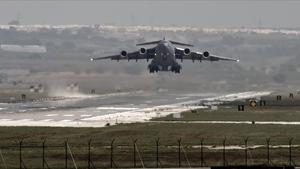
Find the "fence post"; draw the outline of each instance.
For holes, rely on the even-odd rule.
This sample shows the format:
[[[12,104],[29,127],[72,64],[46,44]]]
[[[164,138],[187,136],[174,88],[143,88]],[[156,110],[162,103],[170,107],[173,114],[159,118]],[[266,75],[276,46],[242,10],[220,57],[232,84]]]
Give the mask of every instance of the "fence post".
[[[20,140],[19,143],[19,168],[22,169],[22,146],[23,140]]]
[[[137,139],[133,140],[133,162],[134,166],[132,167],[136,168],[136,145]]]
[[[203,150],[203,144],[204,140],[202,137],[200,145],[201,161],[201,167],[203,167],[204,163]]]
[[[111,155],[110,162],[110,168],[113,168],[113,145],[115,140],[113,139],[111,142],[111,147],[110,145],[111,150],[111,154],[109,155]]]
[[[64,143],[65,151],[65,169],[69,168],[68,167],[68,141],[67,139]]]
[[[42,169],[46,168],[45,167],[45,144],[46,140],[44,140],[42,144]]]
[[[268,138],[266,139],[267,145],[267,165],[271,164],[270,163],[270,138]]]
[[[181,138],[179,138],[178,141],[178,166],[180,169],[181,165]]]
[[[289,141],[289,166],[292,166],[292,144],[293,138],[290,138]]]
[[[245,166],[249,165],[248,164],[248,137],[244,139],[245,147]]]
[[[226,166],[226,153],[225,149],[226,147],[226,138],[224,138],[223,141],[223,166]]]
[[[91,141],[93,140],[89,139],[88,144],[88,169],[90,169],[91,159]]]
[[[159,138],[157,138],[156,141],[156,168],[158,168],[159,164]]]

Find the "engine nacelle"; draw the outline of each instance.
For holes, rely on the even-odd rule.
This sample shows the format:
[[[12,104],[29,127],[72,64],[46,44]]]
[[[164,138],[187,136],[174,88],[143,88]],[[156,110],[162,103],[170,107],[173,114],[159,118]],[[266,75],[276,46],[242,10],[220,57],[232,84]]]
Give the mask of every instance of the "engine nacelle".
[[[122,50],[120,54],[122,57],[126,57],[127,56],[127,52],[123,50],[123,52]]]
[[[204,57],[207,58],[210,56],[209,52],[207,51],[206,50],[203,54]]]
[[[142,54],[146,54],[146,52],[147,52],[145,48],[140,48],[139,53]]]
[[[189,55],[191,52],[189,48],[185,48],[184,51],[184,53],[185,55]]]

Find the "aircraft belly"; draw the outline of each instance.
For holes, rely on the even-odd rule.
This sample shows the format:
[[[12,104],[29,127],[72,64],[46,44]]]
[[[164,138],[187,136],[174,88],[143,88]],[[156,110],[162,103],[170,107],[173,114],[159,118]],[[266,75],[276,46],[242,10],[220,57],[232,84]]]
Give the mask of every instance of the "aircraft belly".
[[[160,71],[171,71],[173,66],[176,65],[175,54],[173,50],[174,50],[174,48],[165,44],[161,45],[159,45],[156,51],[157,53],[156,57],[153,59],[152,64],[157,66]]]

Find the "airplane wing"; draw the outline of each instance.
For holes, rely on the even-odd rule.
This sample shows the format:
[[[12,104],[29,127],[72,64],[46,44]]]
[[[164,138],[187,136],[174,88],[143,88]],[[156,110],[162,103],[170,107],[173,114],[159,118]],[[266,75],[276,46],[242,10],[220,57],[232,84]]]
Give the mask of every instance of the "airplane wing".
[[[120,61],[119,60],[133,60],[147,59],[145,60],[153,59],[153,58],[155,55],[155,49],[153,48],[149,48],[151,49],[141,49],[141,50],[128,53],[125,51],[121,51],[121,53],[116,55],[107,56],[103,57],[99,57],[91,58],[91,61],[98,60],[104,60],[108,59]],[[143,50],[145,51],[142,51]]]
[[[176,59],[187,60],[191,60],[196,61],[194,60],[205,61],[221,61],[219,60],[232,61],[239,62],[239,60],[235,58],[225,57],[221,56],[211,55],[207,52],[202,53],[200,52],[193,52],[189,51],[189,48],[186,52],[185,50],[187,49],[177,48],[175,50]]]

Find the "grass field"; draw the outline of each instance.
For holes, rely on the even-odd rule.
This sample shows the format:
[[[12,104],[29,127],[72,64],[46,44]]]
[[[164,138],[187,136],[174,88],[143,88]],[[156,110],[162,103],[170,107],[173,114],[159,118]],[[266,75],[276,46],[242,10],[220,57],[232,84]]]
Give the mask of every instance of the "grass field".
[[[96,144],[108,144],[112,139],[116,139],[118,143],[123,144],[131,143],[132,139],[138,139],[140,143],[149,144],[154,144],[155,139],[159,138],[166,144],[173,144],[177,142],[177,139],[181,138],[184,142],[192,144],[200,144],[200,139],[204,138],[213,144],[221,143],[222,139],[226,137],[228,141],[228,144],[238,144],[242,142],[245,137],[250,137],[253,143],[258,144],[264,143],[265,139],[269,137],[271,138],[274,144],[282,144],[287,143],[287,140],[291,137],[295,138],[294,142],[300,145],[300,140],[296,140],[300,137],[300,126],[284,125],[256,125],[234,124],[169,124],[147,123],[145,124],[140,123],[136,124],[125,124],[104,128],[50,128],[44,127],[40,128],[36,127],[0,127],[0,145],[16,143],[18,140],[23,139],[27,142],[40,142],[46,137],[49,144],[56,143],[63,143],[67,138],[72,144],[72,142],[80,144],[86,144],[91,137]]]
[[[138,139],[137,143],[138,153],[136,153],[137,162],[137,166],[142,167],[141,159],[146,167],[156,167],[156,144],[155,139],[160,138],[159,156],[160,160],[160,166],[167,167],[174,167],[178,166],[178,138],[182,139],[181,159],[182,166],[200,166],[200,140],[204,137],[204,145],[218,146],[222,146],[222,141],[226,136],[226,145],[244,145],[244,137],[249,137],[248,145],[250,146],[259,144],[266,145],[266,138],[271,136],[271,145],[283,144],[288,145],[288,138],[292,133],[296,133],[293,144],[299,144],[298,135],[300,127],[286,126],[269,126],[250,125],[194,124],[173,124],[141,123],[139,124],[125,124],[104,128],[52,128],[16,127],[0,128],[1,142],[1,146],[14,145],[14,147],[6,148],[1,149],[7,164],[11,168],[17,168],[19,164],[19,146],[17,140],[20,138],[24,138],[22,154],[24,162],[28,168],[37,168],[41,167],[42,155],[42,142],[44,137],[48,137],[46,154],[46,158],[48,163],[51,168],[63,168],[65,164],[65,154],[64,141],[68,138],[69,145],[77,165],[80,168],[86,168],[87,164],[88,143],[88,139],[92,137],[92,159],[97,167],[110,167],[110,144],[112,139],[116,139],[114,143],[114,161],[118,167],[133,167],[133,140]],[[267,164],[267,150],[265,146],[257,149],[248,149],[249,160],[248,164]],[[216,150],[204,148],[205,165],[223,165],[222,149],[216,149]],[[279,165],[283,164],[288,165],[288,148],[270,149],[271,159],[273,164]],[[244,164],[244,149],[239,150],[226,150],[226,160],[229,165],[239,165]],[[293,148],[293,156],[294,160],[300,159],[300,148]],[[69,150],[68,153],[68,166],[74,169]],[[300,161],[294,161],[298,164]]]

